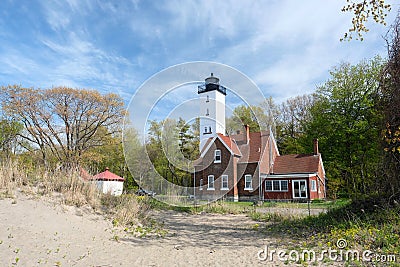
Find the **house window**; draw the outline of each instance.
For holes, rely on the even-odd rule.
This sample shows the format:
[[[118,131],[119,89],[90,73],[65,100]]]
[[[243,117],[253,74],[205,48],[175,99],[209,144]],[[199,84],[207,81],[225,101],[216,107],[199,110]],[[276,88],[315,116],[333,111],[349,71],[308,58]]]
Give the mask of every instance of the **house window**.
[[[199,190],[203,190],[203,179],[200,179],[199,182]]]
[[[317,191],[316,181],[315,180],[311,180],[311,191]]]
[[[288,181],[286,180],[266,180],[265,183],[265,191],[276,192],[287,192],[288,190]]]
[[[215,190],[214,185],[214,175],[209,175],[208,178],[208,185],[207,190]]]
[[[273,189],[272,185],[272,181],[270,180],[266,180],[265,183],[265,190],[268,191],[274,191],[271,189]]]
[[[221,188],[222,190],[226,190],[229,189],[228,186],[228,175],[222,175],[221,180]]]
[[[247,190],[251,190],[253,189],[252,186],[252,175],[245,175],[245,188],[243,189]]]
[[[281,191],[280,182],[279,180],[274,180],[273,183],[273,189],[276,191]]]
[[[288,181],[286,180],[282,180],[280,181],[281,185],[280,183],[281,189],[281,191],[288,191]]]
[[[214,161],[214,163],[221,163],[221,150],[215,150]]]

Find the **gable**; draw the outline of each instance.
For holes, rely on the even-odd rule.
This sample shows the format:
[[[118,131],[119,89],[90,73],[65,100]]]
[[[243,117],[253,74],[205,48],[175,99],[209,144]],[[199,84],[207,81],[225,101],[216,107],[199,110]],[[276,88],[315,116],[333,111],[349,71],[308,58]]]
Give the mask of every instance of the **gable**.
[[[229,153],[233,155],[242,156],[241,152],[240,152],[239,148],[234,140],[228,136],[225,136],[219,133],[214,137],[208,139],[205,145],[203,150],[201,152],[201,157],[204,157],[205,155],[212,146],[212,145],[216,143],[217,140],[222,143],[224,147],[228,150]]]

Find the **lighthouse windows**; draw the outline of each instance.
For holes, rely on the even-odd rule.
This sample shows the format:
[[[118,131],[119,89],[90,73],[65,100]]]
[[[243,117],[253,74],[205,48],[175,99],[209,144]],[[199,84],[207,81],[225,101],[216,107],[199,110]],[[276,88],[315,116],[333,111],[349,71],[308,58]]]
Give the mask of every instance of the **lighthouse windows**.
[[[206,126],[205,125],[203,134],[211,134],[212,133],[212,129],[211,126]]]
[[[206,116],[207,116],[211,115],[209,113],[209,109],[207,108],[206,112]]]
[[[206,98],[206,103],[210,102],[209,101],[209,95],[207,95]]]

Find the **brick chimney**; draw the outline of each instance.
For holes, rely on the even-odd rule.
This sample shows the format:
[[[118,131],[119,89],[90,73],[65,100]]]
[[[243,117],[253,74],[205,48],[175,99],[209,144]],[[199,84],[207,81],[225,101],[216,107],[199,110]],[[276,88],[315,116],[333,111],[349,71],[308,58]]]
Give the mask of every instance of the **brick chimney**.
[[[250,130],[249,125],[245,124],[247,125],[244,125],[245,129],[245,134],[244,132],[245,136],[245,140],[246,144],[248,144],[250,140]]]
[[[314,155],[318,155],[319,154],[318,139],[314,139],[313,142],[313,147]]]

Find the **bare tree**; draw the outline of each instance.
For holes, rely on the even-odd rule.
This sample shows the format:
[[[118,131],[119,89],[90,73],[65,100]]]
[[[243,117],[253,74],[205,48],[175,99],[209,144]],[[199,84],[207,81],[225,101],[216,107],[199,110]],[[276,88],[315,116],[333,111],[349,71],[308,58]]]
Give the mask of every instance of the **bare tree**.
[[[33,144],[32,148],[40,150],[45,164],[49,155],[53,156],[62,163],[73,164],[77,164],[88,149],[93,147],[100,146],[107,136],[121,131],[122,120],[125,113],[124,104],[120,97],[115,94],[110,94],[102,95],[98,92],[94,90],[75,89],[64,87],[57,87],[46,90],[30,88],[25,88],[18,86],[2,87],[2,101],[3,107],[6,112],[24,125],[24,131],[19,135]]]
[[[397,17],[386,37],[388,52],[388,61],[383,71],[383,73],[380,87],[382,96],[380,105],[382,109],[384,118],[383,143],[385,153],[383,162],[384,164],[383,169],[386,174],[386,184],[384,190],[390,190],[392,194],[400,194],[400,112],[400,32],[400,13],[398,13]]]
[[[353,34],[356,34],[356,40],[363,40],[363,34],[369,31],[366,25],[368,19],[372,18],[375,23],[386,25],[386,20],[387,15],[391,10],[391,5],[383,0],[359,0],[355,1],[351,0],[346,0],[347,4],[342,8],[342,12],[349,12],[353,14],[352,21],[352,27],[346,32],[341,40],[350,40],[353,38]]]

